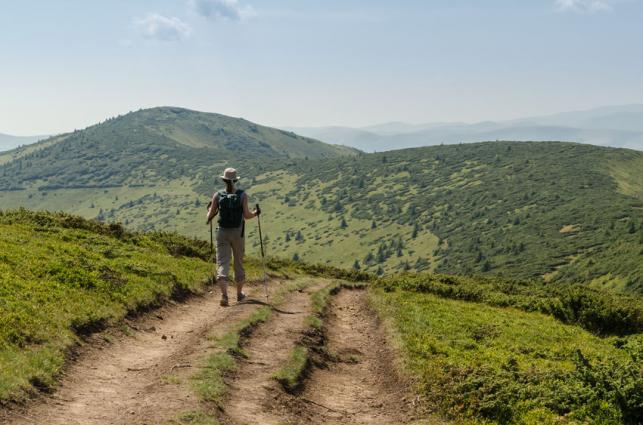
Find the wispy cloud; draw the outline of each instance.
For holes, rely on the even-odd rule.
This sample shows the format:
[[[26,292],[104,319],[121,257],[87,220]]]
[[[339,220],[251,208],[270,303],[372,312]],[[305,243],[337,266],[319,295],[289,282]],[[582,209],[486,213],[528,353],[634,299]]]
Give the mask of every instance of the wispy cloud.
[[[564,11],[568,11],[580,13],[593,13],[604,12],[613,10],[613,5],[616,0],[555,0],[559,10]]]
[[[176,17],[168,17],[157,14],[151,14],[146,17],[135,21],[135,25],[143,37],[168,42],[180,41],[190,36],[192,32],[191,28],[187,23]]]
[[[222,20],[239,21],[254,16],[255,12],[251,5],[243,5],[237,0],[190,0],[190,7],[199,15],[214,20]]]

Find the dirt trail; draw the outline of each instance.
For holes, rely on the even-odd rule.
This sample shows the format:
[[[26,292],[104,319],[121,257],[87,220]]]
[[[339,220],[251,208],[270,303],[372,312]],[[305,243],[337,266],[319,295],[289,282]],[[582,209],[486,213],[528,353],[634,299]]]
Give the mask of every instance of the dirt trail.
[[[314,369],[301,395],[287,395],[272,376],[284,363],[306,329],[305,319],[311,310],[310,294],[330,283],[320,278],[303,290],[292,293],[269,320],[257,328],[242,347],[248,358],[240,361],[238,371],[229,379],[230,393],[219,419],[225,425],[364,424],[414,424],[411,405],[406,398],[407,388],[396,376],[392,368],[394,357],[375,315],[368,307],[363,290],[343,290],[332,300],[326,326],[329,351],[339,357],[325,369]],[[216,291],[180,304],[170,305],[132,323],[132,334],[127,336],[112,331],[113,342],[102,341],[108,334],[97,334],[68,369],[58,390],[22,411],[0,412],[0,424],[102,425],[107,424],[177,424],[180,413],[204,409],[190,385],[190,377],[194,375],[212,343],[210,337],[221,337],[234,323],[246,318],[261,305],[256,303],[242,303],[226,308],[220,308]],[[250,290],[250,297],[261,297],[260,287]]]
[[[68,368],[57,391],[51,396],[23,411],[9,412],[7,417],[0,412],[0,424],[63,424],[67,425],[76,424],[88,425],[97,424],[159,424],[172,423],[181,412],[199,409],[199,403],[190,386],[189,377],[196,372],[199,361],[205,354],[210,342],[207,337],[222,335],[231,323],[249,316],[259,305],[250,303],[233,304],[228,308],[220,308],[218,290],[180,304],[170,305],[134,322],[131,336],[115,335],[113,343],[99,342],[105,335],[96,336],[81,355],[79,359]],[[250,298],[255,292],[260,297],[260,289],[250,288]]]
[[[253,333],[251,338],[244,346],[243,350],[247,355],[247,359],[240,362],[239,371],[231,381],[231,389],[224,411],[222,422],[232,425],[277,425],[284,424],[284,416],[275,400],[283,391],[272,376],[288,358],[296,342],[300,340],[305,329],[304,318],[311,313],[311,293],[328,284],[325,280],[294,294],[280,309],[290,314],[277,314]]]
[[[306,383],[303,393],[293,400],[294,414],[287,423],[292,424],[362,424],[381,425],[421,423],[413,418],[414,410],[407,395],[408,387],[397,375],[393,368],[395,363],[393,351],[388,345],[386,338],[375,314],[367,304],[365,290],[342,290],[332,301],[327,321],[327,342],[330,352],[339,358],[337,362],[330,362],[328,369],[315,369]]]

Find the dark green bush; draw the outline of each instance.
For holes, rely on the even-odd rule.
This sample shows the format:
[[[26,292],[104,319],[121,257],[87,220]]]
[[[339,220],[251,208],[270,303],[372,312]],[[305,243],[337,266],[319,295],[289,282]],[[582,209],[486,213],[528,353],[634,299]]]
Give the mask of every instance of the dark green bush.
[[[560,416],[572,415],[571,419],[586,420],[590,418],[597,423],[613,423],[640,424],[643,420],[643,373],[632,363],[616,363],[606,360],[592,366],[579,351],[575,360],[575,369],[568,372],[551,372],[519,371],[509,363],[501,369],[483,368],[466,368],[448,367],[446,371],[443,394],[447,395],[441,402],[445,404],[444,408],[460,414],[471,416],[479,416],[503,423],[515,423],[522,412],[536,406],[543,406]]]

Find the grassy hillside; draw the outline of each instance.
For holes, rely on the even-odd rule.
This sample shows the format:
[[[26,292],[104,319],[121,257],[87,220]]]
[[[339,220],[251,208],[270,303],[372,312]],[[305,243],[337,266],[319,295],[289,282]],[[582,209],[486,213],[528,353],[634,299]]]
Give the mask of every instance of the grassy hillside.
[[[288,132],[258,125],[245,120],[214,114],[167,107],[142,110],[118,117],[80,131],[55,137],[36,146],[8,152],[0,157],[0,190],[18,190],[26,188],[50,189],[59,188],[100,188],[162,184],[170,180],[188,177],[196,181],[204,179],[235,161],[243,159],[247,164],[262,168],[276,159],[293,158],[320,158],[351,154],[355,152],[347,148],[329,145]]]
[[[62,213],[40,213],[22,210],[0,211],[0,407],[8,401],[23,400],[36,390],[45,391],[53,387],[70,351],[83,336],[110,326],[119,325],[124,317],[162,304],[171,299],[179,300],[193,293],[201,293],[212,277],[209,243],[170,233],[136,233],[127,231],[119,224],[105,224]],[[304,274],[361,280],[367,277],[354,272],[272,260],[268,262],[269,273],[278,276]],[[259,262],[250,258],[245,261],[248,280],[259,280],[263,273]]]
[[[62,214],[33,213],[23,210],[0,213],[0,404],[8,399],[19,399],[34,388],[43,389],[51,387],[64,362],[66,353],[76,342],[79,336],[117,322],[129,313],[159,304],[165,300],[201,290],[211,271],[208,261],[209,248],[207,244],[175,235],[158,233],[145,235],[127,232],[120,226],[101,224]]]
[[[459,274],[492,274],[524,279],[588,283],[627,291],[643,291],[643,264],[640,247],[643,240],[643,201],[641,197],[643,158],[642,152],[564,143],[493,142],[489,143],[411,149],[322,162],[294,163],[283,171],[261,176],[253,192],[280,217],[271,216],[271,228],[290,227],[290,242],[283,231],[277,238],[277,249],[286,253],[303,252],[303,259],[324,255],[349,267],[357,259],[361,268],[373,271],[433,270]],[[300,229],[304,240],[293,240],[292,233]],[[359,248],[357,257],[343,238]],[[391,232],[386,235],[378,234],[382,229]]]
[[[639,299],[624,298],[581,287],[552,296],[529,285],[505,285],[495,281],[478,282],[452,276],[435,276],[427,274],[382,280],[372,291],[371,300],[393,332],[403,356],[403,367],[415,380],[417,389],[429,409],[448,418],[467,423],[572,424],[579,423],[614,424],[639,424],[643,419],[643,370],[641,363],[643,352],[642,315],[643,305]],[[592,323],[604,329],[620,327],[622,317],[636,318],[629,328],[627,336],[598,336],[571,324],[564,324],[553,318],[563,311],[568,311],[563,321],[583,325]],[[548,305],[554,309],[541,308]],[[544,311],[539,313],[524,310]]]
[[[526,280],[581,283],[628,292],[643,292],[643,264],[640,247],[643,240],[643,153],[636,151],[557,142],[495,142],[410,149],[374,154],[359,154],[232,118],[171,108],[156,108],[126,115],[79,132],[31,146],[0,159],[0,204],[5,208],[63,210],[108,222],[122,222],[126,227],[141,230],[170,230],[207,240],[209,231],[203,222],[204,209],[213,191],[219,189],[218,175],[228,164],[239,168],[252,202],[260,201],[264,208],[263,220],[269,253],[286,258],[320,262],[382,274],[413,270],[465,274],[498,275]],[[257,236],[254,222],[249,226],[248,237],[256,246]]]
[[[639,424],[643,414],[643,376],[640,362],[643,354],[643,305],[640,298],[579,285],[539,284],[488,278],[427,274],[399,274],[371,283],[370,299],[388,325],[402,356],[403,368],[414,377],[415,387],[424,404],[436,413],[466,423],[598,423]],[[130,233],[117,224],[106,224],[60,213],[40,213],[19,210],[0,212],[0,403],[27,398],[32,392],[52,388],[70,350],[83,335],[120,323],[126,315],[158,305],[167,300],[202,291],[211,269],[208,243],[169,233]],[[272,259],[267,264],[273,273],[293,275],[305,274],[355,280],[370,280],[370,276],[357,272]],[[259,265],[250,259],[248,269],[250,279],[259,277]]]

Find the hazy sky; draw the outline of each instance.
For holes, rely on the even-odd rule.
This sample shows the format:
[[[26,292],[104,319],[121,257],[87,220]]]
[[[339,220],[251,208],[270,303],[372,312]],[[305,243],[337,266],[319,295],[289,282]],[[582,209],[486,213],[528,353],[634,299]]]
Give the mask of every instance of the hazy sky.
[[[0,0],[0,132],[21,135],[63,132],[90,125],[105,118],[144,107],[171,105],[244,117],[263,124],[280,126],[343,125],[358,126],[396,120],[415,122],[502,119],[612,104],[643,103],[643,0],[279,0],[22,0]]]

